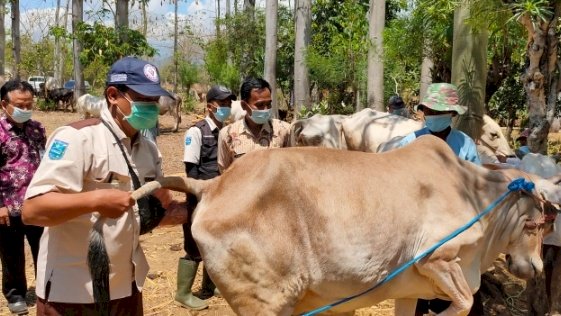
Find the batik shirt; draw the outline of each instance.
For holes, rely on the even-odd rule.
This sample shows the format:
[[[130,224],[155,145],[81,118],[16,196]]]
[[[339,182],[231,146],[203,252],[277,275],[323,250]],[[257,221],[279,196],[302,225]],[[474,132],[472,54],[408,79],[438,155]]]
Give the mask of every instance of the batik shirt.
[[[0,118],[0,206],[6,206],[11,216],[20,216],[24,196],[28,186],[34,174],[37,169],[45,150],[46,140],[46,134],[45,129],[42,124],[36,121],[30,120],[24,123],[22,129],[9,121],[4,114]]]

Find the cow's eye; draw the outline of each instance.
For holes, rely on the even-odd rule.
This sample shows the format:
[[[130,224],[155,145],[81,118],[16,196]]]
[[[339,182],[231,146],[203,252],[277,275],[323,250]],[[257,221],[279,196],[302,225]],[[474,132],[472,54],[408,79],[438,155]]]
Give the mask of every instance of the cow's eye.
[[[499,137],[498,133],[491,133],[491,136],[494,138],[498,138]]]

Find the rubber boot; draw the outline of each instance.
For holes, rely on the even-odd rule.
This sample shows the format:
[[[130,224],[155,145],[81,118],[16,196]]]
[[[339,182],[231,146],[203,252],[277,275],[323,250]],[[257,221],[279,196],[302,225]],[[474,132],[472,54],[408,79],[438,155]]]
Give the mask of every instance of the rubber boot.
[[[207,268],[203,266],[203,276],[201,289],[198,293],[194,294],[201,299],[208,299],[212,297],[212,296],[221,297],[219,290],[218,290],[213,282],[210,278],[206,269]]]
[[[179,259],[177,276],[177,290],[175,298],[175,301],[187,308],[194,310],[201,310],[209,307],[208,306],[207,303],[193,295],[191,290],[196,274],[199,263],[194,261],[190,261],[182,258]]]

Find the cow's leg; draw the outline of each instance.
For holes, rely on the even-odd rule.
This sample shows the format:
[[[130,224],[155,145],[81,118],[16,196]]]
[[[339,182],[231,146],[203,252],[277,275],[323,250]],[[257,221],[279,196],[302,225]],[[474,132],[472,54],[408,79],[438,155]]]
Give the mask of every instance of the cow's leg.
[[[417,303],[417,299],[396,299],[395,302],[395,316],[411,316],[415,314],[416,307]]]
[[[430,261],[417,263],[416,266],[421,274],[430,278],[436,287],[450,298],[452,302],[448,308],[438,315],[444,316],[453,315],[463,316],[468,314],[473,304],[473,297],[469,286],[461,268],[456,259],[448,261],[442,259],[428,260]]]

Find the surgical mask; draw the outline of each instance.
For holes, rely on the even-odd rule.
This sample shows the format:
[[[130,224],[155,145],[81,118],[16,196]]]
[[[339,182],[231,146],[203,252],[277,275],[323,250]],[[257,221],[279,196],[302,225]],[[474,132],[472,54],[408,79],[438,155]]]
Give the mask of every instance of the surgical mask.
[[[31,119],[32,114],[32,110],[24,110],[19,108],[12,105],[11,106],[13,107],[13,111],[11,115],[9,116],[12,118],[14,122],[19,123],[23,123]]]
[[[123,95],[131,104],[131,111],[130,115],[123,117],[134,129],[138,130],[145,129],[149,129],[155,127],[157,123],[159,114],[159,108],[156,102],[150,101],[151,102],[141,101],[133,101],[129,99]]]
[[[250,117],[251,120],[255,123],[259,125],[263,125],[264,124],[270,119],[271,115],[271,109],[263,110],[253,110],[252,108],[252,113]]]
[[[440,115],[435,115],[425,116],[425,124],[428,129],[433,132],[440,132],[444,130],[451,125],[452,119],[452,115],[450,114],[444,114]]]
[[[215,118],[220,122],[223,122],[230,117],[231,113],[231,108],[229,107],[217,107],[217,109],[215,113],[213,113]]]

